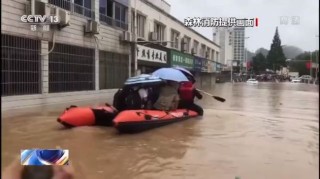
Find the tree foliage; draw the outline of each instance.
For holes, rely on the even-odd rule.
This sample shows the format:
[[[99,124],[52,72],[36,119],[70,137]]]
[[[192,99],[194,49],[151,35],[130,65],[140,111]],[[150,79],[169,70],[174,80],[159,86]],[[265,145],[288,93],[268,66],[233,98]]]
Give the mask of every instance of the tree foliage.
[[[262,53],[258,53],[257,55],[253,57],[252,64],[252,69],[255,74],[260,74],[260,73],[265,71],[267,67],[267,61],[265,57]]]
[[[288,62],[288,64],[290,71],[295,72],[299,72],[299,75],[310,75],[310,69],[307,69],[306,64],[311,61],[309,60],[311,59],[310,52],[305,52],[299,55],[294,59]],[[317,62],[316,58],[320,58],[318,56],[319,51],[316,51],[312,52],[312,61],[313,63],[317,63]],[[314,75],[315,69],[314,71],[313,69],[313,77]]]
[[[277,26],[276,30],[270,50],[268,53],[267,58],[267,68],[270,69],[276,70],[280,70],[281,67],[285,67],[286,65],[286,58],[283,52],[282,45],[281,47],[281,42],[278,31],[278,27]]]

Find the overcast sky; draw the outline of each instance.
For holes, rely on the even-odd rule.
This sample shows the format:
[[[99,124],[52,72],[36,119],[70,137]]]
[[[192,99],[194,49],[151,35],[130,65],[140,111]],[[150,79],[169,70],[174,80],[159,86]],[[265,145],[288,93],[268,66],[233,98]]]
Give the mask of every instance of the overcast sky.
[[[259,23],[258,27],[248,28],[246,30],[246,36],[250,37],[247,41],[248,50],[255,52],[254,51],[261,47],[269,49],[275,32],[276,26],[278,26],[280,37],[283,45],[293,45],[298,47],[305,51],[308,51],[318,49],[318,42],[319,38],[315,36],[319,34],[319,0],[166,0],[171,6],[171,14],[182,21],[188,17],[227,17],[250,18],[259,18]],[[290,21],[288,25],[280,24],[280,16],[286,16],[290,18],[293,16],[300,16],[300,25],[292,25]],[[194,29],[209,38],[212,39],[212,28],[199,28],[199,27]]]

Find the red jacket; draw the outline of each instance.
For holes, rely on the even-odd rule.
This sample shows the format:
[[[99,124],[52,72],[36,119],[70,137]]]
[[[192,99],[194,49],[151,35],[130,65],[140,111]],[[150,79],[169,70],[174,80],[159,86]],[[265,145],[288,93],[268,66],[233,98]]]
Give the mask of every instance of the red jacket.
[[[181,84],[178,90],[180,97],[181,100],[184,101],[188,102],[192,102],[194,101],[194,97],[197,97],[198,99],[202,99],[202,95],[200,94],[198,90],[197,91],[193,83],[191,82],[185,82]]]

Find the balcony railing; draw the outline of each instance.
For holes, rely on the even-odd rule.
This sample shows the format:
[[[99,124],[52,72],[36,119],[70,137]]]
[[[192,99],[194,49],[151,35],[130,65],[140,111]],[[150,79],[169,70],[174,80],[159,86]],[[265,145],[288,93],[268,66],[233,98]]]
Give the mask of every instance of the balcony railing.
[[[49,3],[69,11],[73,13],[75,13],[91,19],[94,19],[95,17],[95,11],[92,10],[81,5],[80,5],[73,3],[69,0],[49,0]],[[103,14],[99,14],[99,18],[101,23],[105,25],[116,27],[126,30],[128,30],[128,24],[121,21],[105,15]]]
[[[70,0],[49,0],[48,2],[53,5],[57,6],[66,10],[70,10],[69,11],[71,10],[71,6],[72,2],[71,4]]]
[[[113,21],[115,20],[111,17],[107,16],[103,14],[99,14],[100,19],[99,17],[99,19],[101,23],[101,24],[110,25],[108,26],[113,26]]]
[[[92,10],[83,6],[77,4],[73,4],[74,9],[73,9],[75,13],[82,15],[86,17],[94,19],[95,11]]]
[[[70,2],[70,0],[49,0],[50,5],[51,4],[59,7],[69,11],[73,13],[76,13],[85,17],[92,19],[94,18],[95,13],[96,12],[91,9],[85,7],[81,5],[80,5]]]
[[[99,14],[99,17],[101,24],[112,26],[113,26],[126,30],[128,30],[128,24],[118,20],[112,18],[103,14]]]

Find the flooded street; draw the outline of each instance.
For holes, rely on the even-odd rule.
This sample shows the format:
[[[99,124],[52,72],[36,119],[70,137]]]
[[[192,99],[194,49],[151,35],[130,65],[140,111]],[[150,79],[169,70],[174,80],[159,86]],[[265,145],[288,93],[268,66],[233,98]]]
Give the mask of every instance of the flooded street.
[[[76,170],[76,176],[80,179],[122,179],[126,178],[143,179],[159,179],[183,179],[190,178],[205,179],[209,178],[226,179],[234,179],[237,175],[242,179],[315,179],[319,177],[319,99],[318,86],[314,85],[282,83],[261,83],[257,85],[248,85],[244,83],[233,84],[217,84],[211,92],[215,95],[225,98],[226,102],[222,103],[206,96],[204,100],[196,102],[206,109],[203,118],[196,118],[137,134],[129,135],[119,135],[115,129],[107,127],[82,127],[71,129],[65,129],[55,120],[66,106],[50,107],[22,116],[9,117],[4,116],[2,120],[3,147],[2,156],[3,167],[7,166],[20,153],[20,149],[33,148],[53,148],[57,146],[70,150],[70,158]],[[85,104],[94,104],[87,101]]]

